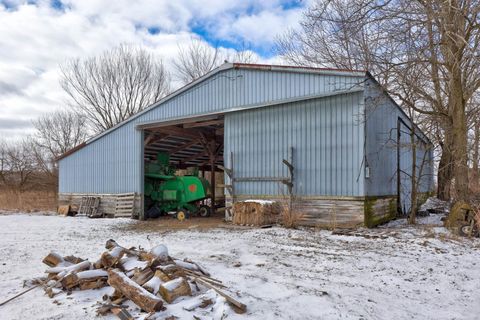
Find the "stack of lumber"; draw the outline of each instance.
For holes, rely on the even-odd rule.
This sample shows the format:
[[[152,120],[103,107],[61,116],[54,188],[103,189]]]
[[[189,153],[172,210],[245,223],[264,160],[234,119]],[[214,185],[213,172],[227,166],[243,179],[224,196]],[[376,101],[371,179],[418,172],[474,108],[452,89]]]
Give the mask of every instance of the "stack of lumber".
[[[180,300],[193,299],[188,308],[194,309],[206,303],[199,300],[206,290],[224,298],[238,312],[246,312],[246,306],[235,299],[225,291],[226,287],[220,280],[215,279],[199,264],[188,259],[180,260],[169,256],[167,246],[159,245],[148,251],[135,248],[125,248],[113,240],[107,240],[106,249],[95,263],[73,256],[65,256],[52,252],[43,259],[43,263],[49,266],[46,270],[47,276],[35,282],[36,286],[42,286],[48,296],[52,298],[65,292],[69,294],[76,290],[93,290],[109,286],[114,289],[113,294],[104,296],[97,311],[99,315],[106,315],[112,313],[121,319],[133,319],[125,302],[132,301],[138,308],[137,312],[148,312],[152,314],[167,309],[169,304],[174,304],[177,299],[184,297]]]
[[[278,202],[265,200],[247,200],[241,201],[235,203],[233,207],[233,223],[239,225],[261,226],[270,224],[274,224],[278,222],[282,209],[281,205]]]

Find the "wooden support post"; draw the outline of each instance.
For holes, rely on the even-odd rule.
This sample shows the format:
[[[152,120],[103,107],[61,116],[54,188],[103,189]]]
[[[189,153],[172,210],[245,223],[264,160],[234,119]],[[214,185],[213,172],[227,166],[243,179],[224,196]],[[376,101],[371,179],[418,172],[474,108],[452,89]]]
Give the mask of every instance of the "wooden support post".
[[[210,181],[211,187],[211,214],[214,215],[215,213],[215,188],[216,190],[215,181],[215,173],[216,169],[215,164],[215,156],[214,154],[212,158],[211,156],[211,183]]]

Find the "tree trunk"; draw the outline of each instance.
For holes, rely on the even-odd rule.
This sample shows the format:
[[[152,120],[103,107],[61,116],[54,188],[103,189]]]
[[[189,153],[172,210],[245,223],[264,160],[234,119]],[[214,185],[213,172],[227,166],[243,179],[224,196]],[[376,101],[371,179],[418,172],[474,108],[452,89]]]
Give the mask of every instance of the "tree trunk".
[[[410,142],[412,150],[412,170],[411,183],[412,187],[411,192],[411,207],[410,214],[408,219],[410,224],[416,224],[417,202],[418,193],[417,182],[417,166],[416,168],[417,162],[417,151],[415,142],[415,127],[416,126],[412,125],[412,129],[410,135]]]
[[[452,137],[453,151],[452,155],[454,167],[455,189],[455,196],[456,200],[468,200],[469,191],[468,184],[468,134],[466,117],[465,112],[465,101],[463,95],[463,88],[462,84],[461,73],[459,69],[452,73],[453,77],[450,81],[450,95],[449,102],[452,115]]]
[[[442,152],[441,157],[439,162],[438,175],[438,182],[437,197],[442,200],[448,201],[450,198],[450,193],[453,175],[453,164],[451,148],[451,140],[449,137],[450,130],[448,128],[445,132],[445,136],[444,143],[440,146],[442,146]]]
[[[471,189],[473,193],[477,193],[479,190],[479,163],[480,157],[479,153],[480,141],[480,127],[479,118],[475,116],[474,137],[473,147],[472,162],[471,187]]]

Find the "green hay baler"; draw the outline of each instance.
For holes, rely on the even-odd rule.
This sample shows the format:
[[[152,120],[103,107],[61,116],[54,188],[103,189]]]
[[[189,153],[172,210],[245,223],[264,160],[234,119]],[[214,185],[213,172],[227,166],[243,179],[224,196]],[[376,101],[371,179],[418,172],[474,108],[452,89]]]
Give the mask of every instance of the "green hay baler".
[[[175,168],[169,165],[169,155],[165,153],[158,153],[157,162],[145,164],[145,187],[144,192],[146,200],[146,216],[152,218],[168,214],[174,214],[177,219],[182,220],[186,219],[192,214],[196,214],[205,217],[210,215],[210,207],[199,203],[208,197],[210,186],[207,180],[198,176],[198,168],[190,169],[185,176],[181,176],[175,175]]]

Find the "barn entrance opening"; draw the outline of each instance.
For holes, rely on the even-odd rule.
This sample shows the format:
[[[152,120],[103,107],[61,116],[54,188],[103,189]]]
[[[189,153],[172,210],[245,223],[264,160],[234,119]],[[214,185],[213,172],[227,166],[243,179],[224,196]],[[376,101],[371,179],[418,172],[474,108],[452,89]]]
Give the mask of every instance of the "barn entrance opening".
[[[144,133],[144,154],[143,180],[144,190],[143,194],[144,202],[142,219],[165,217],[183,221],[190,218],[201,217],[220,217],[225,207],[225,198],[223,186],[224,178],[222,169],[224,162],[223,158],[224,142],[224,119],[222,115],[208,117],[194,118],[142,126]]]

